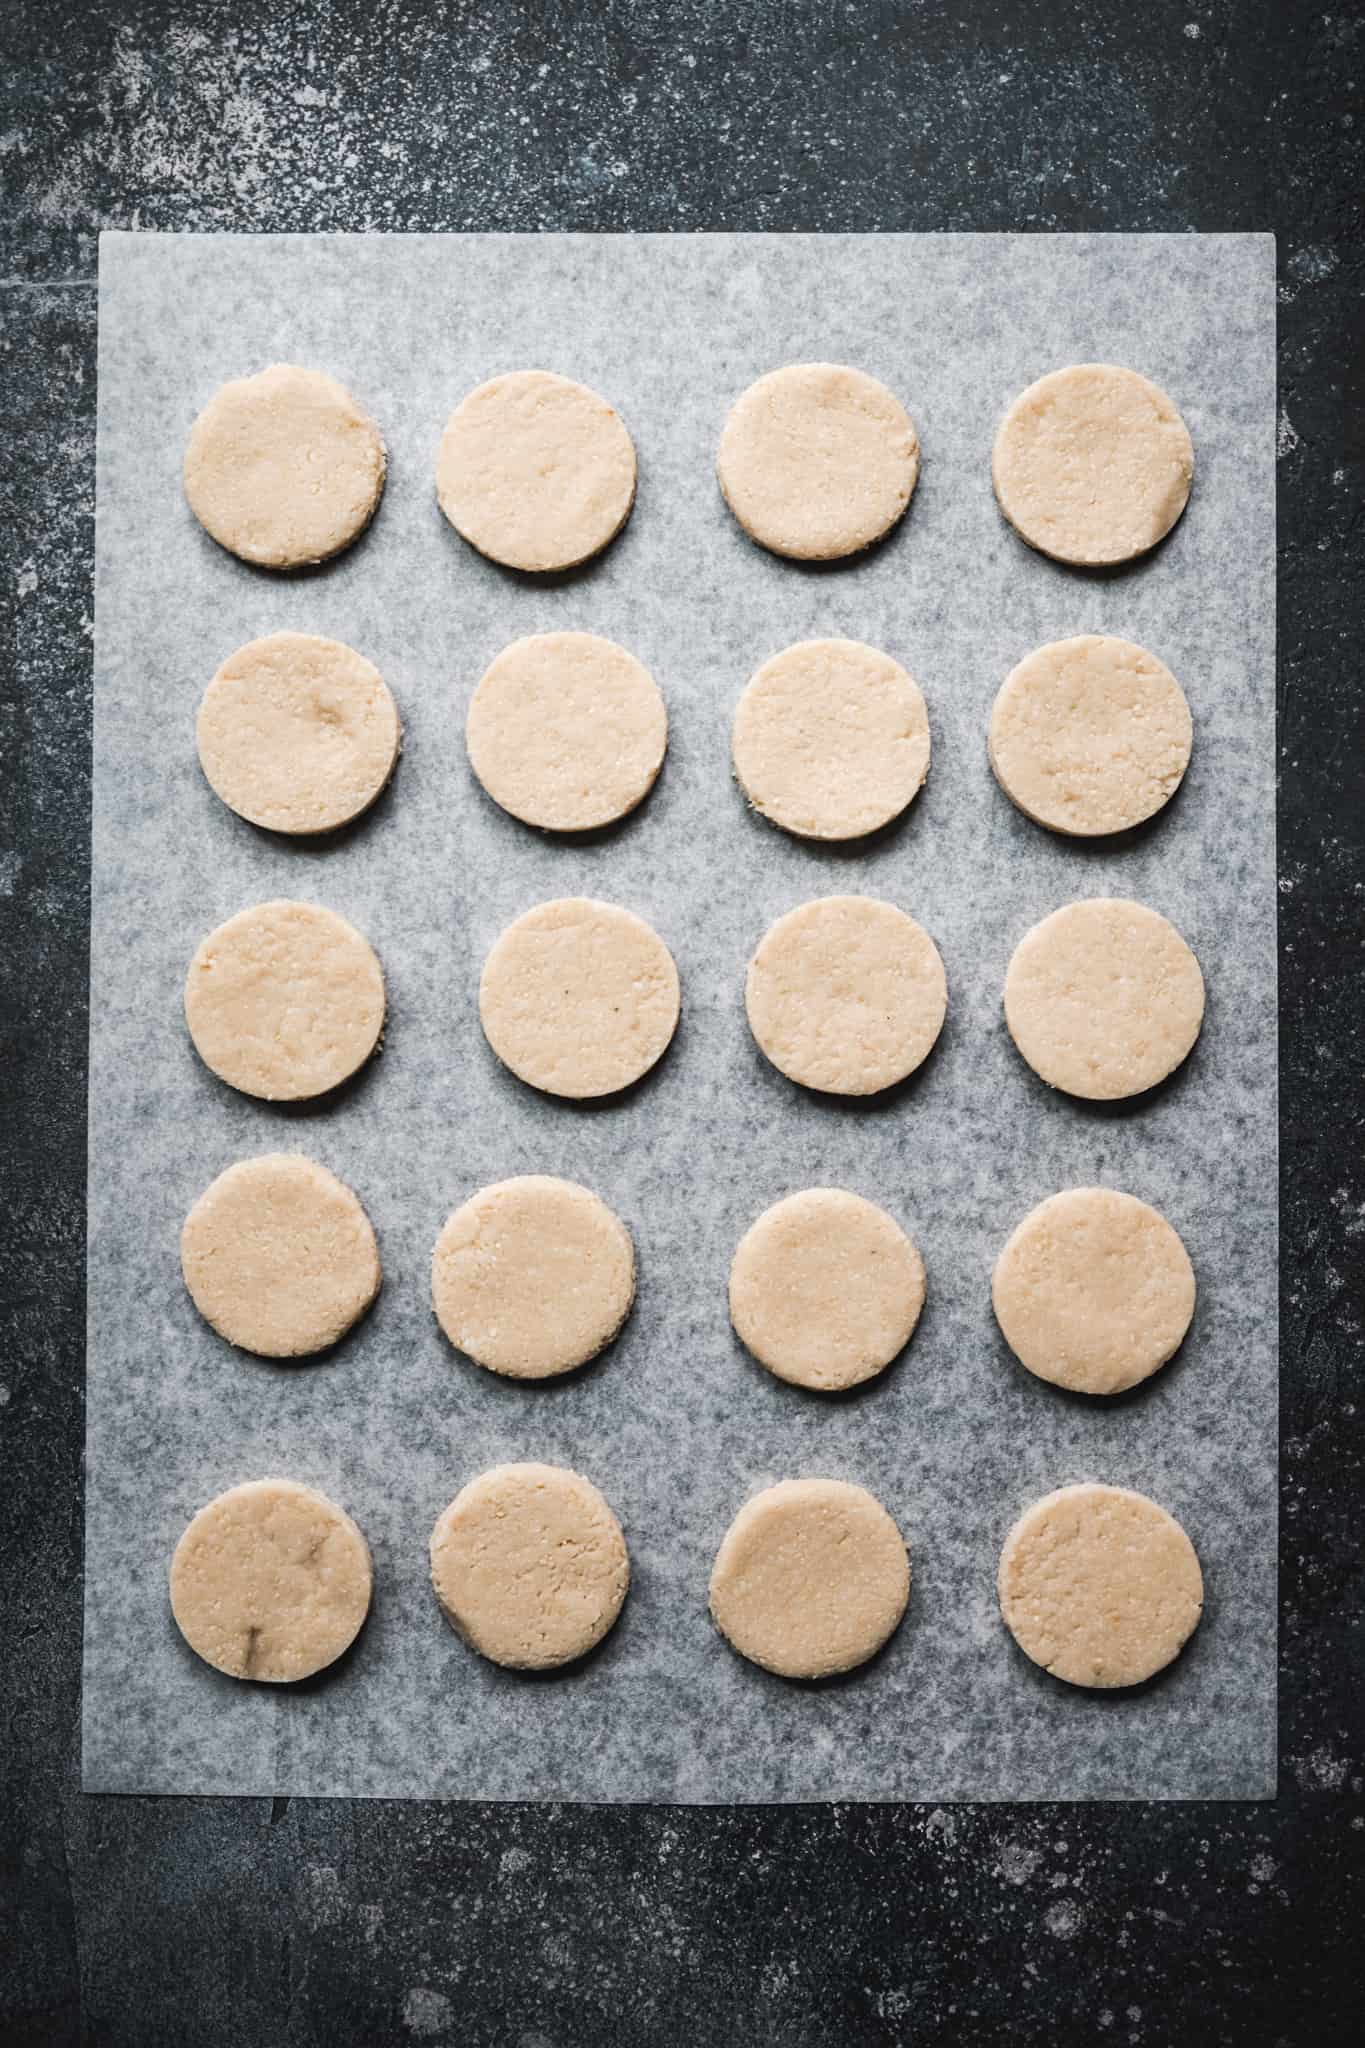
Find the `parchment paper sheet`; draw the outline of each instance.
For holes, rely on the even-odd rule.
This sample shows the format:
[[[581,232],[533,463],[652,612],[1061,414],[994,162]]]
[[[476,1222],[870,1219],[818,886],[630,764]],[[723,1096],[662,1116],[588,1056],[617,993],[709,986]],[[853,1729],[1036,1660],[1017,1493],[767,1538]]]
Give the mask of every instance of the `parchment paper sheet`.
[[[1275,1776],[1276,1232],[1274,725],[1274,252],[1271,237],[107,237],[101,251],[91,1103],[84,1786],[95,1791],[691,1801],[1267,1797]],[[1088,1475],[1145,1489],[1183,1520],[1203,1560],[1209,1605],[1188,1654],[1148,1688],[1110,1698],[1062,1687],[1021,1658],[998,1620],[993,1579],[1003,1533],[1031,1498]],[[536,1170],[583,1180],[627,1219],[639,1250],[639,1304],[618,1344],[582,1374],[542,1387],[500,1381],[450,1350],[429,1312],[429,1250],[449,1209],[488,1180]],[[338,844],[289,845],[244,825],[213,797],[196,764],[193,721],[205,681],[234,646],[279,627],[339,636],[378,662],[401,706],[407,745],[390,794]],[[622,1621],[594,1660],[548,1681],[500,1672],[465,1648],[439,1616],[426,1579],[429,1526],[469,1475],[515,1457],[571,1463],[601,1484],[627,1529],[634,1580]],[[1025,821],[992,781],[984,730],[1002,676],[1033,645],[1077,631],[1115,631],[1152,647],[1183,681],[1196,721],[1194,764],[1170,812],[1126,843],[1068,844]],[[357,1648],[334,1673],[294,1690],[234,1684],[185,1649],[168,1613],[166,1564],[188,1517],[226,1485],[274,1472],[318,1484],[356,1515],[375,1552],[376,1601]],[[1014,1222],[1051,1191],[1098,1180],[1156,1202],[1190,1246],[1201,1293],[1184,1352],[1144,1390],[1104,1405],[1048,1389],[1013,1362],[992,1321],[990,1267]],[[338,1102],[292,1112],[233,1094],[199,1064],[182,1025],[181,982],[198,938],[239,907],[280,894],[331,904],[367,933],[385,965],[392,1006],[384,1053]],[[728,767],[731,708],[759,661],[792,640],[831,633],[869,639],[904,661],[927,695],[935,753],[927,787],[901,826],[847,852],[798,843],[748,813]],[[285,578],[244,567],[208,541],[185,508],[178,475],[189,422],[221,381],[283,358],[335,371],[382,423],[392,459],[382,510],[364,542],[324,571]],[[994,508],[988,454],[1003,405],[1039,373],[1087,358],[1132,364],[1173,393],[1198,451],[1193,502],[1168,544],[1130,571],[1087,576],[1030,553]],[[999,1000],[1010,950],[1034,920],[1072,897],[1131,894],[1170,915],[1200,956],[1210,993],[1205,1034],[1184,1071],[1152,1101],[1107,1111],[1049,1093],[1011,1048]],[[891,1102],[863,1105],[802,1093],[757,1054],[741,1007],[745,961],[771,919],[806,898],[846,890],[890,897],[926,925],[946,960],[950,1014],[937,1054]],[[673,1052],[633,1097],[595,1110],[536,1096],[500,1067],[480,1035],[475,994],[483,954],[505,924],[536,901],[579,892],[620,901],[652,921],[678,959],[685,1009]],[[543,838],[498,811],[471,778],[461,735],[472,687],[507,640],[554,627],[607,633],[646,661],[670,706],[670,755],[656,792],[623,827],[579,843]],[[620,541],[583,573],[539,582],[486,564],[442,520],[431,483],[439,431],[459,396],[494,371],[531,364],[583,378],[619,406],[640,451],[639,503]],[[815,1472],[866,1482],[909,1538],[915,1580],[906,1624],[874,1667],[824,1688],[792,1686],[737,1659],[705,1616],[712,1554],[739,1503],[774,1478]],[[864,366],[902,396],[922,433],[924,472],[904,527],[866,559],[821,571],[776,560],[744,539],[714,485],[714,445],[732,397],[771,366],[820,357]],[[379,1234],[386,1279],[376,1311],[325,1361],[277,1367],[231,1351],[198,1319],[179,1277],[177,1233],[190,1203],[229,1161],[280,1147],[309,1151],[357,1189]],[[858,1189],[905,1221],[928,1265],[928,1306],[908,1354],[867,1391],[833,1402],[779,1384],[748,1358],[728,1329],[725,1283],[734,1242],[770,1201],[813,1182]]]

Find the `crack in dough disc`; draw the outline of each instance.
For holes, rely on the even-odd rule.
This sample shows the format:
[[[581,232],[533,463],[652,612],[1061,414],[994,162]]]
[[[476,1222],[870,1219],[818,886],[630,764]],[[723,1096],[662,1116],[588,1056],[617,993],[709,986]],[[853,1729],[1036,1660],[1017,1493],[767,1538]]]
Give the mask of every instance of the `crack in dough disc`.
[[[430,1540],[431,1581],[446,1619],[472,1648],[494,1663],[514,1669],[550,1669],[578,1660],[606,1636],[619,1616],[630,1582],[629,1558],[620,1525],[603,1495],[583,1475],[539,1462],[497,1466],[468,1483],[437,1520]]]
[[[916,429],[902,405],[886,387],[862,371],[828,362],[787,366],[763,376],[739,396],[726,421],[718,449],[717,472],[721,490],[736,519],[750,537],[774,553],[797,559],[828,560],[859,553],[886,534],[904,515],[917,481],[920,457]]]
[[[874,831],[905,811],[925,781],[930,757],[929,725],[923,697],[911,677],[888,654],[846,638],[799,642],[773,657],[758,670],[739,701],[733,727],[732,750],[735,773],[752,805],[774,823],[799,836],[844,841]]]
[[[992,478],[1002,512],[1026,543],[1055,559],[1080,566],[1103,566],[1132,560],[1157,545],[1184,512],[1193,478],[1193,448],[1183,418],[1165,391],[1130,369],[1106,364],[1081,364],[1045,375],[1015,398],[999,428],[992,455]]]
[[[1005,981],[1004,1006],[1008,1029],[1023,1059],[1052,1087],[1087,1100],[1116,1100],[1139,1094],[1156,1085],[1184,1061],[1198,1038],[1204,1013],[1205,987],[1196,957],[1174,926],[1156,911],[1130,900],[1101,898],[1073,903],[1057,910],[1027,933],[1014,952]]]
[[[365,530],[377,509],[385,482],[386,454],[381,432],[341,383],[323,372],[279,363],[221,387],[193,424],[184,461],[183,482],[189,505],[203,527],[224,548],[253,565],[284,569],[316,564],[345,550]]]
[[[1148,1497],[1123,1487],[1087,1482],[1062,1488],[1035,1502],[1013,1526],[1004,1544],[997,1576],[1001,1615],[1022,1651],[1058,1679],[1081,1687],[1114,1688],[1137,1685],[1175,1659],[1201,1618],[1203,1596],[1202,1574],[1192,1543],[1177,1520]]]
[[[776,920],[749,962],[745,1004],[753,1036],[766,1057],[788,1078],[820,1092],[859,1096],[878,1092],[905,1078],[924,1061],[937,1039],[946,1014],[947,990],[942,962],[934,943],[916,922],[890,903],[852,895],[809,901]]]
[[[559,631],[520,640],[503,650],[483,675],[470,704],[466,735],[471,766],[486,791],[502,808],[528,824],[553,831],[580,831],[611,823],[631,812],[651,789],[662,766],[667,742],[667,715],[662,697],[647,668],[625,649],[598,635]]]
[[[996,698],[989,727],[988,754],[996,777],[1011,800],[1033,821],[1070,836],[1097,836],[1129,829],[1158,813],[1178,788],[1191,758],[1192,725],[1188,704],[1178,682],[1162,662],[1136,643],[1107,636],[1086,635],[1048,644],[1031,653],[1012,670]]]
[[[631,511],[636,491],[636,458],[632,439],[615,409],[590,388],[545,370],[527,370],[494,377],[465,396],[445,427],[437,462],[436,485],[441,510],[460,535],[486,557],[514,568],[538,573],[571,569],[598,553],[619,533]]]
[[[304,1679],[334,1663],[354,1641],[369,1611],[373,1570],[366,1540],[352,1518],[320,1492],[292,1480],[272,1478],[238,1484],[196,1513],[176,1547],[169,1575],[173,1616],[188,1644],[206,1663],[232,1677],[280,1684]]]
[[[378,1046],[385,1022],[385,989],[379,962],[364,937],[340,916],[317,905],[277,899],[241,911],[206,936],[191,961],[184,992],[185,1017],[197,1052],[214,1074],[243,1093],[270,1101],[307,1099],[327,1093],[358,1071]]]
[[[1195,1273],[1179,1235],[1158,1211],[1133,1196],[1110,1189],[1089,1187],[1068,1190],[1048,1198],[1021,1221],[1003,1248],[994,1268],[992,1296],[999,1327],[1015,1355],[1038,1378],[1081,1393],[1111,1396],[1155,1374],[1181,1346],[1193,1315],[1196,1296]]]
[[[876,1654],[899,1626],[909,1598],[910,1572],[907,1547],[893,1518],[869,1490],[841,1480],[813,1478],[779,1482],[745,1503],[733,1521],[717,1553],[710,1581],[710,1610],[716,1625],[735,1650],[751,1661],[786,1678],[817,1679],[852,1670]]]

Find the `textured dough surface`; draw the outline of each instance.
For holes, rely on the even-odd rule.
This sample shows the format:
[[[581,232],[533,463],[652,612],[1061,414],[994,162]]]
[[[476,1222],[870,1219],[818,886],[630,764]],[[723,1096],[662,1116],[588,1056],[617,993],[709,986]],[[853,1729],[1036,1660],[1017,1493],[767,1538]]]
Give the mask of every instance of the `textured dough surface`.
[[[914,1331],[925,1297],[924,1267],[917,1249],[893,1218],[878,1206],[849,1191],[813,1187],[788,1197],[764,1211],[741,1240],[732,1263],[729,1294],[732,1325],[750,1352],[777,1377],[807,1388],[834,1392],[874,1377],[900,1353]]]
[[[289,834],[331,831],[351,821],[371,805],[388,782],[399,753],[401,729],[396,706],[376,666],[342,642],[294,632],[279,632],[251,642],[232,653],[210,681],[199,709],[196,732],[200,764],[213,790],[235,812],[258,826]]]
[[[523,1081],[548,1093],[580,1100],[611,1094],[635,1082],[659,1060],[673,1036],[680,1010],[679,976],[668,948],[647,923],[619,906],[585,898],[567,898],[538,905],[509,926],[489,952],[480,982],[480,1016],[493,1052]]]
[[[468,394],[449,418],[437,459],[437,495],[442,511],[461,536],[485,556],[523,571],[546,572],[571,568],[596,554],[616,536],[630,513],[636,489],[636,456],[631,438],[615,409],[589,388],[551,372],[530,369],[493,378]]]
[[[379,962],[365,939],[340,916],[318,905],[276,899],[239,912],[204,938],[190,965],[183,998],[187,1024],[199,1056],[225,1083],[266,1101],[307,1099],[327,1092],[355,1073],[373,1053],[385,1024],[385,989]]]
[[[891,657],[863,643],[844,638],[799,642],[773,657],[759,669],[740,698],[733,725],[732,749],[735,772],[752,805],[774,823],[800,836],[841,841],[871,832],[900,814],[916,796],[928,772],[931,739],[923,697],[914,681]]]
[[[1146,1379],[1168,1361],[1183,1341],[1195,1308],[1196,1286],[1193,1268],[1179,1235],[1158,1211],[1133,1196],[1110,1189],[1089,1187],[1068,1190],[1048,1198],[1021,1221],[999,1254],[993,1274],[993,1305],[1002,1332],[1018,1359],[1039,1378],[1079,1392],[1100,1395],[1116,1394]]]
[[[186,1286],[200,1314],[231,1344],[264,1357],[291,1358],[317,1353],[339,1340],[371,1305],[380,1288],[381,1270],[374,1232],[355,1193],[322,1166],[301,1155],[272,1154],[238,1162],[220,1174],[192,1207],[181,1230],[181,1261]]]
[[[917,431],[899,401],[879,381],[856,369],[825,362],[785,366],[762,377],[741,394],[725,422],[717,458],[718,481],[732,512],[749,536],[775,553],[798,559],[834,559],[860,551],[879,539],[904,515],[920,470]]]
[[[1196,957],[1172,924],[1151,908],[1123,899],[1091,899],[1064,906],[1032,929],[1017,946],[1007,972],[1003,1002],[1009,1031],[1024,1060],[1051,1086],[1084,1099],[1111,1100],[1135,1095],[1157,1084],[1186,1058],[1200,1033],[1204,1008],[1204,983]]]
[[[320,1492],[291,1480],[272,1478],[239,1484],[213,1500],[192,1519],[175,1550],[170,1573],[170,1597],[175,1620],[190,1647],[209,1664],[230,1676],[275,1683],[302,1680],[332,1664],[350,1646],[367,1616],[372,1590],[371,1558],[363,1534],[347,1514]]]
[[[1188,500],[1194,467],[1193,445],[1181,415],[1167,394],[1140,374],[1111,364],[1082,364],[1056,371],[1038,380],[1013,401],[997,433],[992,458],[993,484],[1003,514],[1026,542],[1058,560],[1086,567],[1131,560],[1155,546],[1178,520]]]
[[[627,1228],[601,1199],[583,1186],[550,1176],[525,1176],[486,1187],[455,1211],[442,1229],[433,1254],[432,1289],[434,1310],[446,1335],[457,1348],[489,1370],[514,1378],[542,1379],[571,1370],[597,1355],[616,1335],[630,1310],[635,1290],[633,1246]]]
[[[288,569],[327,560],[354,542],[373,518],[385,484],[386,454],[379,428],[335,378],[315,370],[281,364],[222,386],[193,424],[184,461],[183,482],[191,509],[214,541],[254,565]]]
[[[546,1669],[574,1661],[595,1646],[616,1623],[629,1586],[629,1560],[622,1530],[604,1496],[584,1477],[567,1469],[539,1463],[517,1463],[488,1470],[466,1485],[435,1523],[430,1542],[431,1575],[438,1602],[453,1627],[479,1653],[497,1664],[520,1669]]]
[[[1194,1548],[1179,1523],[1155,1502],[1135,1491],[1094,1482],[1065,1487],[1034,1503],[1013,1526],[1003,1548],[997,1576],[1002,1616],[1023,1652],[1057,1678],[1076,1685],[1109,1689],[1138,1684],[1173,1661],[1199,1621],[1203,1598],[1202,1574]]]
[[[547,830],[574,831],[601,826],[623,817],[643,799],[657,778],[667,745],[667,715],[662,697],[648,670],[627,650],[604,638],[583,632],[557,632],[519,640],[502,651],[483,675],[469,707],[466,735],[471,766],[487,793],[514,817]]]
[[[934,943],[915,921],[889,903],[853,895],[808,901],[773,923],[749,963],[745,1005],[754,1038],[768,1059],[792,1080],[817,1091],[850,1095],[874,1094],[917,1069],[934,1045],[946,1015],[947,991],[943,965]]]
[[[717,1553],[710,1581],[710,1609],[717,1626],[740,1654],[769,1670],[793,1678],[822,1678],[853,1669],[875,1655],[900,1623],[909,1597],[910,1571],[906,1545],[892,1517],[870,1491],[845,1481],[813,1478],[779,1482],[752,1499],[738,1512]]]
[[[1161,661],[1134,642],[1107,636],[1086,635],[1044,645],[1014,667],[996,698],[989,729],[989,760],[1002,787],[1023,813],[1050,829],[1075,836],[1096,836],[1130,828],[1159,812],[1180,785],[1191,755],[1192,725],[1188,704],[1178,682]]]

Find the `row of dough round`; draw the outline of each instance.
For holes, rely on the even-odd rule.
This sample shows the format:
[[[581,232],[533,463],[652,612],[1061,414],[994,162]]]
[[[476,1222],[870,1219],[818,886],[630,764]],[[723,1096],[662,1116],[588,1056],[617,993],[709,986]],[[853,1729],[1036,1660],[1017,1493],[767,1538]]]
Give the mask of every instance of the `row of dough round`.
[[[995,436],[990,471],[999,508],[1022,539],[1054,559],[1085,567],[1133,560],[1156,545],[1182,515],[1192,486],[1194,449],[1180,412],[1162,389],[1129,368],[1085,363],[1050,372],[1012,402]],[[494,377],[470,392],[450,415],[438,451],[435,480],[439,507],[462,538],[486,557],[526,573],[564,572],[597,555],[623,529],[636,499],[637,463],[632,437],[614,407],[586,386],[547,370],[522,370]],[[373,519],[384,488],[388,457],[379,427],[338,380],[315,369],[281,364],[222,386],[192,425],[182,471],[191,510],[217,543],[254,565],[289,570],[329,559],[353,543]],[[854,555],[880,541],[903,517],[920,476],[920,441],[910,414],[886,385],[856,367],[820,362],[784,366],[757,379],[735,401],[721,432],[715,467],[724,499],[749,538],[782,557],[829,561]]]
[[[1180,1522],[1149,1498],[1125,1487],[1090,1482],[1063,1487],[1033,1503],[1010,1529],[1000,1556],[996,1588],[1003,1619],[1023,1653],[1058,1679],[1090,1688],[1138,1685],[1174,1660],[1200,1619],[1204,1590],[1198,1558]],[[428,1544],[432,1585],[442,1613],[471,1648],[498,1665],[521,1670],[554,1670],[587,1655],[615,1626],[629,1589],[629,1556],[619,1521],[601,1492],[579,1473],[546,1463],[515,1463],[488,1469],[466,1485],[437,1519]],[[367,1542],[354,1520],[321,1493],[291,1480],[270,1478],[237,1485],[198,1511],[176,1547],[170,1571],[171,1611],[188,1644],[208,1664],[233,1677],[279,1684],[309,1677],[336,1661],[355,1640],[370,1608],[374,1576]],[[907,1544],[893,1517],[869,1490],[841,1479],[806,1477],[772,1484],[742,1505],[718,1548],[710,1578],[709,1607],[715,1626],[741,1656],[785,1678],[818,1680],[856,1669],[885,1647],[906,1614],[911,1578]]]

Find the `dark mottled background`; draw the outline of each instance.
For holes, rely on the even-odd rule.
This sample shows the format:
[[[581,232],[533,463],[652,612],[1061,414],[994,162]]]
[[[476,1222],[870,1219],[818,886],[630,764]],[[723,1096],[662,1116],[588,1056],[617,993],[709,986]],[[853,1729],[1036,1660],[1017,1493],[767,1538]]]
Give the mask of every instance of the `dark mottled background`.
[[[1365,25],[1356,6],[1051,0],[584,5],[71,6],[11,0],[0,22],[3,289],[5,625],[0,825],[5,1331],[0,1346],[0,1775],[0,2039],[6,2044],[483,2044],[807,2048],[829,2043],[1198,2043],[1324,2048],[1361,2039],[1365,1733],[1361,1644],[1365,1194],[1360,1021],[1365,1000],[1365,678],[1361,661],[1365,379],[1361,190]],[[647,1810],[99,1799],[77,1791],[84,1127],[96,232],[104,225],[169,229],[1272,228],[1279,234],[1283,1221],[1282,1775],[1274,1806]]]

